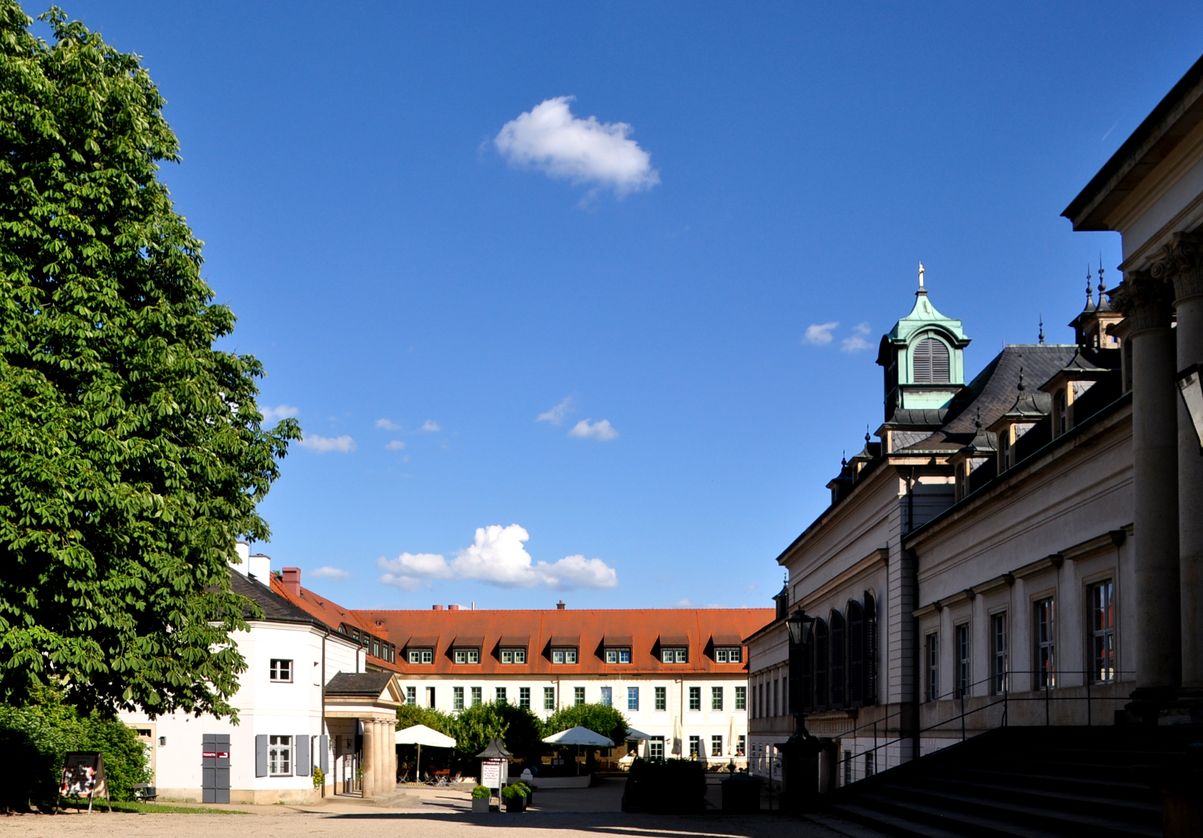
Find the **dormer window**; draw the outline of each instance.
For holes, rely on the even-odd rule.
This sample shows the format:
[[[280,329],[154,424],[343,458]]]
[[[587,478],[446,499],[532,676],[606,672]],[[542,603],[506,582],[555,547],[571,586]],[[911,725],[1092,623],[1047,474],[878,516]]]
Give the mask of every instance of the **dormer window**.
[[[917,384],[947,384],[950,380],[950,363],[948,346],[933,337],[927,337],[919,341],[915,346],[913,352],[913,368],[914,372],[913,381]]]
[[[604,649],[604,659],[606,664],[627,664],[631,663],[631,651],[630,647],[614,647]]]
[[[716,647],[714,651],[714,659],[716,663],[740,663],[742,659],[742,649],[737,646],[733,647]]]
[[[480,664],[480,647],[463,647],[461,648],[454,648],[452,653],[454,663],[459,664]]]
[[[526,648],[516,647],[514,648],[501,648],[499,652],[499,659],[502,664],[526,664]]]
[[[427,647],[419,648],[407,648],[407,662],[411,664],[432,664],[434,659],[434,652],[433,648]]]
[[[688,662],[688,648],[684,646],[662,646],[660,652],[661,662],[668,664],[682,664]]]
[[[562,665],[578,663],[578,649],[575,647],[552,647],[550,651],[552,664]]]

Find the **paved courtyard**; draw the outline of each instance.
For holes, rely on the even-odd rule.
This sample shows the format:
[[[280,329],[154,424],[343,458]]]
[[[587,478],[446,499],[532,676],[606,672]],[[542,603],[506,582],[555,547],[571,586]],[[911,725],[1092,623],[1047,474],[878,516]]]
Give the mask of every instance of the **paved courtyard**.
[[[230,805],[229,809],[248,814],[111,814],[104,811],[0,817],[0,836],[103,836],[109,838],[168,836],[175,838],[363,838],[375,835],[408,835],[420,838],[446,838],[494,834],[499,830],[514,834],[555,830],[556,838],[600,834],[637,838],[778,838],[784,833],[793,836],[830,836],[835,833],[804,821],[768,813],[752,816],[725,815],[717,810],[694,816],[640,815],[621,813],[622,779],[604,779],[592,788],[583,790],[539,790],[533,808],[525,813],[472,814],[470,810],[469,784],[444,788],[404,785],[392,799],[375,803],[352,798],[333,797],[316,806],[256,806]],[[718,789],[710,788],[712,802],[718,804]]]

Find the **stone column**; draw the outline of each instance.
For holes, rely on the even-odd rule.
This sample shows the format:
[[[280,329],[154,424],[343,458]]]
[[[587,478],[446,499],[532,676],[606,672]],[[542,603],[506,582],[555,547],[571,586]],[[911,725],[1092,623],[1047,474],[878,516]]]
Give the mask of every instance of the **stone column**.
[[[373,780],[374,771],[378,760],[376,754],[376,735],[375,726],[372,720],[365,719],[361,721],[364,729],[362,743],[361,765],[362,773],[361,792],[364,798],[369,798],[374,795]]]
[[[1178,516],[1182,686],[1197,689],[1203,688],[1203,457],[1200,453],[1199,440],[1185,407],[1178,398]],[[1165,258],[1154,267],[1154,273],[1160,267],[1173,283],[1177,322],[1176,334],[1178,371],[1197,363],[1203,363],[1203,240],[1198,233],[1178,234],[1166,249]]]
[[[1177,687],[1181,673],[1178,535],[1178,453],[1175,337],[1170,327],[1171,297],[1169,285],[1144,271],[1129,272],[1112,299],[1126,316],[1127,339],[1132,355],[1134,490],[1134,549],[1136,589],[1132,600],[1137,616],[1134,648],[1137,690]]]

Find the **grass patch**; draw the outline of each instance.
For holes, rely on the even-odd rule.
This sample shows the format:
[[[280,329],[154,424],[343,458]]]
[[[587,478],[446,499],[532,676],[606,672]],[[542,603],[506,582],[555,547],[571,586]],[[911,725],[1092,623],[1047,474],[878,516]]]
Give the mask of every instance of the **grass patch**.
[[[134,801],[112,801],[112,810],[116,812],[136,814],[206,814],[243,815],[248,813],[243,811],[231,809],[186,805],[177,805],[165,803]],[[87,802],[64,801],[60,804],[62,809],[87,809]],[[93,811],[107,812],[107,803],[102,799],[98,799],[93,804]]]

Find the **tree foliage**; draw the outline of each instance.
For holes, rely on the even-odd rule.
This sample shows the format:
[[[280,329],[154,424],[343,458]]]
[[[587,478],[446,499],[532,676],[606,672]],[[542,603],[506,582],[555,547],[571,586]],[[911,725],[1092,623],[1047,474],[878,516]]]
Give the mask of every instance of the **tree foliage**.
[[[162,114],[164,101],[136,56],[120,53],[55,9],[45,15],[53,43],[32,35],[31,22],[14,0],[0,0],[0,700],[20,703],[37,683],[60,682],[67,701],[86,709],[142,708],[152,716],[178,709],[225,714],[244,662],[229,640],[230,631],[243,627],[246,602],[230,592],[227,567],[237,537],[266,539],[268,529],[255,507],[279,472],[277,460],[300,431],[291,420],[265,429],[255,401],[261,366],[254,358],[216,350],[213,343],[231,332],[235,320],[200,276],[200,246],[157,177],[159,162],[178,160],[178,143]]]
[[[621,712],[611,706],[599,704],[582,704],[564,707],[556,711],[543,723],[544,735],[550,735],[577,726],[584,727],[609,738],[618,746],[622,746],[629,730],[627,720]]]
[[[396,729],[399,730],[420,724],[448,735],[454,736],[453,730],[455,722],[453,717],[434,709],[411,704],[407,704],[397,707],[397,720]]]
[[[504,702],[494,702],[469,707],[454,717],[452,730],[446,731],[457,740],[456,750],[462,757],[470,759],[480,752],[495,738],[501,739],[508,750],[521,760],[527,760],[536,756],[545,748],[541,741],[542,729],[538,718],[528,709]]]

